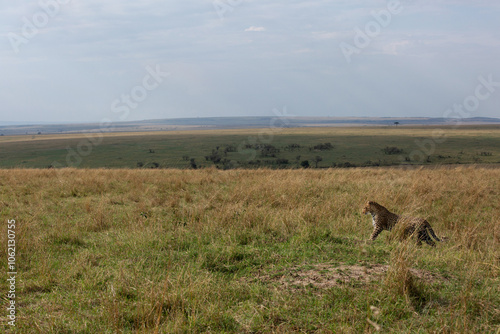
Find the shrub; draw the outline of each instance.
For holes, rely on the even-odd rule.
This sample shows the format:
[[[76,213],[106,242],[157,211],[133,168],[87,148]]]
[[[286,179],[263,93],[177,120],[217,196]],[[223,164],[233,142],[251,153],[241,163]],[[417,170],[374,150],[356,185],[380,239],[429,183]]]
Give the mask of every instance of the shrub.
[[[237,148],[233,145],[229,145],[224,149],[224,153],[235,152],[237,151]]]
[[[391,155],[400,154],[404,152],[403,149],[398,148],[394,146],[392,147],[390,147],[388,146],[381,150],[387,155]]]
[[[283,148],[288,151],[293,151],[297,150],[301,148],[301,146],[302,145],[293,143],[288,145]]]
[[[218,150],[218,149],[216,150],[212,150],[212,153],[209,155],[205,156],[206,161],[211,161],[215,164],[219,163],[222,159],[222,158]]]
[[[354,164],[349,162],[346,162],[342,163],[337,163],[339,164],[333,163],[333,165],[331,166],[341,168],[345,168],[358,167]]]
[[[196,166],[195,158],[191,158],[190,161],[190,168],[193,169],[197,169],[197,164]]]
[[[276,157],[276,153],[279,153],[280,151],[280,150],[272,145],[267,144],[265,145],[259,145],[261,150],[261,156],[266,157]]]
[[[334,148],[334,146],[330,143],[323,143],[316,145],[312,148],[315,150],[321,150],[319,151],[330,150]]]

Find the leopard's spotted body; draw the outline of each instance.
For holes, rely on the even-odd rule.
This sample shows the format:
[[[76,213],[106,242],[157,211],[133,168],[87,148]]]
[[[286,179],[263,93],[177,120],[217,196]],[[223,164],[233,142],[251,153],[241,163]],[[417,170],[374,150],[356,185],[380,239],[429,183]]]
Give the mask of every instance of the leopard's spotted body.
[[[432,246],[436,244],[430,236],[434,237],[437,241],[441,241],[435,234],[429,223],[425,219],[410,217],[403,217],[389,211],[381,205],[372,201],[368,201],[362,211],[364,215],[370,213],[372,216],[372,222],[374,229],[370,239],[374,241],[383,230],[391,231],[396,224],[404,224],[404,236],[407,237],[415,233],[418,238],[418,246],[423,241]]]

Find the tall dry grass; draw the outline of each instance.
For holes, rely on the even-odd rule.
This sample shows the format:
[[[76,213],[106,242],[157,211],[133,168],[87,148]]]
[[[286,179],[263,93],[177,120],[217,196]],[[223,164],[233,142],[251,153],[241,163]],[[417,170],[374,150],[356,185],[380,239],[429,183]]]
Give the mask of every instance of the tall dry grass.
[[[350,261],[387,263],[390,267],[377,296],[393,296],[385,302],[397,304],[400,297],[406,300],[405,311],[425,313],[429,305],[438,305],[436,317],[444,317],[441,327],[470,333],[481,329],[481,317],[485,316],[488,331],[498,318],[498,308],[492,305],[492,296],[498,293],[498,276],[500,264],[500,223],[497,216],[500,206],[500,170],[468,167],[438,169],[244,170],[219,171],[215,169],[193,170],[0,170],[0,208],[3,219],[16,219],[19,270],[23,278],[18,291],[27,302],[20,309],[20,322],[27,328],[39,328],[43,332],[57,332],[98,328],[105,332],[141,331],[148,332],[203,332],[215,329],[257,331],[292,329],[284,320],[292,302],[273,290],[231,279],[232,275],[252,276],[261,270],[315,261]],[[386,231],[372,244],[365,244],[371,233],[371,218],[361,215],[362,204],[373,199],[395,213],[427,218],[439,237],[446,236],[448,240],[434,249],[424,245],[418,249],[412,242],[392,243]],[[457,304],[433,302],[437,290],[410,273],[410,268],[425,268],[454,279],[456,296],[444,296]],[[322,246],[347,239],[354,254],[322,252]],[[390,322],[394,332],[418,325],[394,318]],[[338,328],[355,331],[352,323],[347,322]],[[265,305],[261,310],[249,302],[254,299]],[[1,262],[6,258],[6,246],[0,248]],[[6,245],[6,233],[1,233],[0,244]],[[77,305],[70,303],[71,298],[80,301]]]

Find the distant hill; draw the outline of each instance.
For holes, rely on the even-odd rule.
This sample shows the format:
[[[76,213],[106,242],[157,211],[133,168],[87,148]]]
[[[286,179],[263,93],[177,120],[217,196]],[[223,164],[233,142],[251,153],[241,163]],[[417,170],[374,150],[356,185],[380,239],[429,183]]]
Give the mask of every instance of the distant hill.
[[[99,123],[77,124],[64,124],[0,125],[0,135],[19,135],[26,134],[31,135],[42,134],[75,133],[110,131],[119,132],[155,131],[170,131],[204,129],[222,129],[255,128],[332,126],[387,126],[452,125],[500,124],[500,119],[496,118],[480,117],[462,119],[411,117],[404,118],[386,117],[271,117],[201,117],[199,118],[183,118],[150,120],[127,122],[117,122],[103,129]]]

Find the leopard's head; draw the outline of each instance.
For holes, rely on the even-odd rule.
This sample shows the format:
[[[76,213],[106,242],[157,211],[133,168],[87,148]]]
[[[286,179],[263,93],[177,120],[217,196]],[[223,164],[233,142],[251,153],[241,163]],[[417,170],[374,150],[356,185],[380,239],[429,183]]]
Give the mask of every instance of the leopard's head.
[[[362,210],[362,213],[365,214],[365,215],[370,213],[370,214],[376,211],[376,205],[378,204],[372,201],[367,201],[365,205]]]

